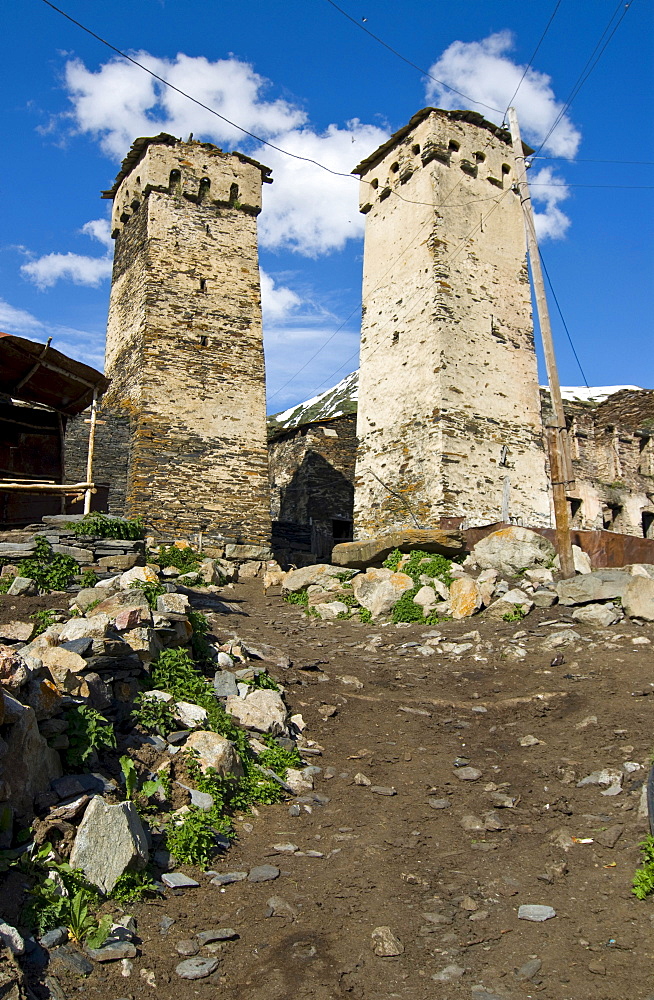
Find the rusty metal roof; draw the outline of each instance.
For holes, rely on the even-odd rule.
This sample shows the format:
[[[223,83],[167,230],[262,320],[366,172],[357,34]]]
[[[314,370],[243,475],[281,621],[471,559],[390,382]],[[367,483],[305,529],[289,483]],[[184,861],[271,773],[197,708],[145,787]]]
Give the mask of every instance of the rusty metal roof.
[[[108,389],[109,382],[102,373],[59,352],[47,344],[37,343],[21,337],[0,332],[0,392],[27,402],[43,404],[66,415],[74,415],[83,411],[91,402],[95,388],[100,396]]]

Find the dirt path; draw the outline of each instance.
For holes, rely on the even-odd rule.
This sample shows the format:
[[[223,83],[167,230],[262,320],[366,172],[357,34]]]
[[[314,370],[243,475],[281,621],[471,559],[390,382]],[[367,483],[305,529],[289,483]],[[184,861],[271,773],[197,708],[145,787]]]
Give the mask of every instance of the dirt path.
[[[640,903],[629,891],[647,821],[637,811],[653,742],[654,629],[627,621],[601,632],[573,625],[581,639],[558,645],[572,623],[563,609],[536,610],[522,624],[484,622],[483,617],[439,626],[447,640],[470,648],[428,654],[423,628],[316,622],[277,597],[262,598],[259,584],[236,586],[234,606],[242,613],[215,617],[216,633],[272,643],[290,654],[293,668],[269,671],[286,686],[287,701],[307,721],[306,735],[321,746],[313,799],[300,804],[300,816],[290,816],[287,802],[238,821],[239,841],[216,866],[216,872],[246,871],[254,865],[275,864],[282,872],[274,882],[241,882],[218,888],[199,872],[200,889],[167,892],[165,900],[134,907],[140,941],[130,978],[123,978],[120,963],[98,967],[85,983],[60,977],[66,996],[171,1000],[224,997],[234,1000],[331,1000],[335,997],[442,1000],[544,997],[550,1000],[646,1000],[653,997],[651,899]],[[188,982],[176,976],[177,941],[214,926],[235,928],[239,939],[218,945],[219,968],[210,978]],[[626,773],[619,795],[602,795],[606,787],[575,783],[602,767],[621,770],[627,760],[642,766]],[[371,932],[379,926],[389,926],[405,950],[395,957],[378,957],[371,947]],[[553,906],[557,916],[542,923],[517,918],[522,904]],[[466,761],[482,773],[476,780],[459,780]],[[291,842],[300,849],[294,854],[277,853],[272,845]],[[287,915],[267,916],[271,896],[282,898],[272,905]],[[164,916],[176,921],[164,935],[160,928]],[[450,982],[432,979],[449,968]],[[372,786],[354,783],[360,772]]]

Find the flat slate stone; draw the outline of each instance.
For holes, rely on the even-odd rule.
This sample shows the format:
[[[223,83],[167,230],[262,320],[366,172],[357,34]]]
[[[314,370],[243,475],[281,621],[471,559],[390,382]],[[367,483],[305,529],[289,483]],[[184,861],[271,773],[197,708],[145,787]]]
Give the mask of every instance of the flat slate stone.
[[[211,879],[211,884],[219,886],[223,886],[248,879],[248,873],[237,871],[217,875]]]
[[[538,922],[543,922],[556,916],[556,912],[551,906],[534,904],[522,904],[518,910],[518,918]]]
[[[162,882],[167,886],[173,888],[194,888],[199,886],[199,883],[193,879],[179,872],[169,872],[162,874]]]
[[[267,865],[256,866],[250,869],[247,879],[252,882],[262,882],[276,879],[280,874],[280,869],[274,866],[265,864]]]
[[[84,638],[79,638],[70,640],[61,644],[61,648],[74,652],[83,657],[91,648],[93,643],[93,639],[89,637]]]
[[[130,941],[110,941],[98,949],[87,948],[87,953],[94,961],[102,963],[132,958],[136,957],[137,950],[134,944]]]
[[[217,958],[207,958],[198,957],[188,959],[178,964],[175,971],[177,975],[184,979],[191,980],[205,978],[213,973],[218,968],[219,962]]]
[[[232,928],[217,928],[210,929],[197,933],[196,937],[200,945],[203,946],[212,942],[219,941],[233,940],[239,937],[237,931]]]

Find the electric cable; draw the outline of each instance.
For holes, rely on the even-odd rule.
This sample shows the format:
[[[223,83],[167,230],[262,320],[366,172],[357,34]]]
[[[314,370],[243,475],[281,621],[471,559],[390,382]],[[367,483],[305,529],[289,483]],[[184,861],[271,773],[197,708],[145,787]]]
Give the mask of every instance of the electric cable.
[[[158,81],[234,128],[269,148],[295,159],[312,164],[326,171],[335,176],[351,178],[352,174],[338,171],[328,167],[316,160],[286,150],[246,129],[222,115],[214,109],[176,86],[146,66],[93,31],[48,0],[42,0],[42,2],[129,62],[141,69]]]
[[[440,263],[447,264],[451,263],[464,248],[470,238],[481,228],[488,217],[494,212],[505,197],[511,192],[513,188],[509,188],[498,197],[495,204],[458,243],[453,252]],[[333,372],[311,391],[313,396],[324,385],[330,382],[348,365],[358,357],[358,351],[351,355]],[[404,303],[405,311],[424,290],[418,288],[415,294]],[[367,360],[371,358],[383,345],[381,341],[369,354]],[[390,324],[387,323],[377,331],[377,335]]]
[[[634,0],[628,0],[624,4],[624,0],[620,0],[591,54],[587,60],[566,100],[559,111],[552,125],[540,144],[534,155],[538,155],[553,132],[569,109],[574,100],[594,69],[630,8]],[[623,5],[624,10],[602,46],[602,42],[610,28],[618,12]]]
[[[654,165],[654,161],[640,161],[622,160],[583,158],[558,156],[544,155],[542,154],[538,156],[535,155],[527,157],[530,162],[536,159],[543,160],[563,160],[575,163],[600,163],[626,165]]]
[[[344,10],[332,0],[327,0],[327,2],[346,18],[389,51],[410,66],[439,85],[470,102],[486,108],[496,113],[502,114],[502,110],[489,105],[475,100],[469,96],[439,80],[433,76],[430,72],[417,65],[387,43],[367,28]]]
[[[361,309],[363,303],[359,302],[335,331],[329,336],[306,362],[284,383],[267,398],[267,404],[277,396],[301,374],[318,356],[344,327],[356,312]],[[395,189],[391,189],[391,193],[408,203],[434,208],[444,207],[451,196],[464,180],[463,175],[445,195],[443,200],[437,204],[430,202],[411,201],[400,195]],[[417,233],[394,260],[390,264],[386,271],[382,274],[377,285],[369,294],[373,294],[380,286],[386,276],[422,233],[427,226],[431,224],[432,219],[427,219]],[[492,196],[488,199],[476,199],[471,202],[460,205],[454,205],[449,207],[466,207],[479,201],[495,200],[496,196]],[[490,133],[483,148],[487,149],[493,137]]]
[[[557,297],[547,268],[541,251],[539,246],[539,257],[554,301],[573,353],[586,387],[590,388],[589,384],[579,358]]]
[[[505,121],[509,109],[512,105],[519,90],[526,77],[541,46],[556,15],[561,4],[562,0],[557,0],[556,5],[538,42],[533,52],[518,84],[512,96],[508,102],[502,119]]]

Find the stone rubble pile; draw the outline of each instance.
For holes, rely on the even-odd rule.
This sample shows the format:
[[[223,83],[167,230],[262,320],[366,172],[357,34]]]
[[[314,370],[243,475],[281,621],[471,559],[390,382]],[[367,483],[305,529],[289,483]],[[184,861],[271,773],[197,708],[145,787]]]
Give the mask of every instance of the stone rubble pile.
[[[133,802],[124,800],[123,782],[106,755],[93,755],[79,773],[64,773],[65,754],[72,738],[65,712],[73,706],[89,705],[120,728],[119,748],[138,761],[141,750],[149,754],[146,775],[166,778],[178,804],[170,820],[180,824],[191,808],[211,810],[214,797],[197,789],[188,773],[175,771],[181,750],[193,753],[202,772],[238,777],[244,774],[239,752],[230,740],[206,727],[207,709],[156,689],[141,693],[143,700],[161,701],[171,710],[175,725],[160,736],[131,725],[128,715],[145,678],[162,650],[187,648],[194,634],[189,602],[192,595],[214,595],[221,589],[212,582],[236,577],[239,565],[216,557],[202,560],[198,573],[167,573],[154,564],[133,567],[71,595],[70,614],[57,613],[58,621],[33,639],[18,627],[0,626],[5,643],[0,646],[0,719],[5,737],[0,744],[4,778],[0,787],[1,847],[11,847],[13,830],[32,821],[36,845],[53,840],[59,860],[65,859],[103,893],[110,893],[125,870],[140,870],[151,860],[161,873],[162,884],[176,888],[198,884],[176,870],[176,858],[160,847],[162,830],[146,824]],[[284,670],[291,662],[283,651],[263,643],[247,644],[234,634],[223,640],[207,636],[213,672],[212,689],[217,702],[244,731],[255,759],[269,747],[260,740],[273,736],[282,748],[319,754],[320,748],[304,735],[305,724],[300,715],[290,716],[280,686],[276,690],[252,686],[268,664]],[[17,956],[40,947],[50,970],[89,975],[94,962],[127,961],[136,955],[134,920],[126,917],[127,923],[114,924],[101,947],[80,949],[63,926],[42,936],[39,942],[6,925]],[[277,782],[294,801],[290,808],[300,810],[302,802],[322,804],[329,799],[313,791],[313,767],[288,768],[284,780],[263,766],[261,771]],[[257,881],[277,878],[280,869],[265,864],[245,873],[212,873],[221,886],[242,877]],[[204,958],[189,958],[176,968],[180,978],[203,978],[214,970]],[[152,611],[145,592],[134,583],[164,585]],[[225,851],[230,841],[216,834],[216,846]],[[190,588],[198,579],[206,585],[201,591]],[[230,940],[221,930],[212,940]]]
[[[483,611],[490,618],[516,621],[528,615],[535,607],[548,608],[558,604],[574,608],[573,617],[581,623],[600,627],[618,623],[624,616],[654,622],[654,565],[636,564],[618,568],[592,569],[589,557],[575,545],[573,551],[577,575],[571,580],[557,580],[557,559],[554,547],[546,538],[526,528],[510,527],[491,533],[476,544],[462,564],[452,563],[448,571],[453,580],[448,586],[440,579],[420,574],[420,587],[411,599],[425,618],[435,614],[440,619],[464,619]],[[411,557],[408,552],[401,558],[396,571],[378,566],[368,566],[359,571],[341,566],[320,564],[292,570],[278,578],[284,595],[297,595],[305,591],[307,611],[323,619],[356,617],[364,608],[375,621],[389,617],[402,596],[416,589],[414,579],[401,571]],[[423,561],[427,569],[431,560],[426,556]]]

